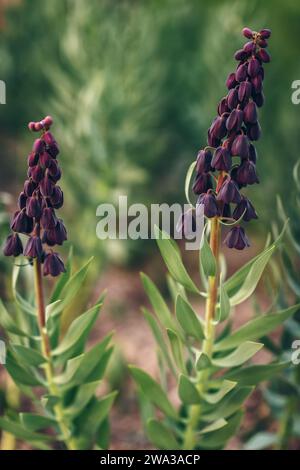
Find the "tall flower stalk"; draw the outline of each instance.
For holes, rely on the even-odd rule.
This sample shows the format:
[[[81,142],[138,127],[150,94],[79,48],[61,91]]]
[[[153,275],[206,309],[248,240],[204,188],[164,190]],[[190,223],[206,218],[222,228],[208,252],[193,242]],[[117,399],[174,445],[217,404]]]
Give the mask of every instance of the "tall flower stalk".
[[[259,340],[293,314],[299,306],[288,308],[280,312],[260,316],[232,331],[231,316],[233,308],[246,300],[253,294],[266,265],[280,244],[285,227],[276,240],[227,279],[220,261],[221,229],[223,225],[230,227],[225,240],[227,247],[241,250],[250,245],[242,224],[258,217],[251,202],[241,191],[244,187],[258,182],[256,167],[257,154],[253,144],[260,136],[260,126],[257,119],[257,107],[262,106],[264,100],[262,85],[264,74],[263,65],[271,59],[265,48],[271,33],[266,28],[257,33],[245,28],[242,33],[250,40],[235,55],[238,65],[235,71],[227,79],[228,94],[218,104],[218,114],[208,131],[208,145],[199,152],[197,158],[187,173],[186,188],[188,188],[192,172],[197,169],[192,191],[197,195],[196,212],[203,208],[207,221],[200,254],[200,272],[206,292],[201,290],[188,274],[177,248],[167,235],[156,228],[157,242],[169,272],[168,284],[175,306],[174,316],[155,285],[146,274],[142,274],[142,281],[154,312],[143,308],[143,313],[154,335],[158,348],[161,382],[158,382],[141,369],[131,365],[132,375],[142,393],[141,404],[147,417],[145,424],[148,437],[156,447],[164,449],[222,449],[238,430],[243,414],[244,402],[259,382],[267,379],[286,367],[286,363],[274,362],[262,365],[249,364],[249,360],[264,346]],[[188,292],[205,298],[205,312],[199,316],[188,299]],[[174,378],[180,403],[178,408],[170,399],[170,374]],[[154,406],[149,413],[149,402]]]
[[[103,377],[112,349],[109,345],[111,335],[85,352],[85,345],[89,334],[99,314],[103,299],[103,294],[94,306],[73,320],[64,336],[62,336],[61,325],[65,310],[77,295],[81,295],[80,289],[86,275],[91,260],[76,272],[72,272],[72,259],[70,254],[66,268],[58,253],[52,250],[55,245],[62,245],[67,238],[67,232],[62,220],[55,212],[63,206],[63,192],[57,183],[61,177],[61,171],[57,159],[59,152],[58,144],[49,130],[52,124],[52,119],[49,115],[41,121],[28,123],[30,131],[42,133],[34,142],[32,151],[29,155],[27,177],[22,191],[18,199],[18,208],[13,217],[11,224],[12,234],[8,236],[4,246],[4,255],[17,257],[23,255],[33,267],[33,275],[35,291],[35,304],[31,304],[30,297],[24,298],[17,290],[15,273],[13,285],[15,300],[15,315],[9,314],[4,305],[0,304],[0,322],[10,339],[6,367],[13,380],[21,387],[42,387],[44,391],[38,412],[22,413],[13,419],[6,417],[0,417],[0,428],[23,440],[27,440],[35,448],[49,448],[63,445],[70,450],[108,447],[108,413],[115,396],[113,392],[99,399],[94,395]],[[44,277],[50,275],[54,277],[62,276],[55,285],[47,306],[44,290]],[[24,249],[22,238],[26,240]]]

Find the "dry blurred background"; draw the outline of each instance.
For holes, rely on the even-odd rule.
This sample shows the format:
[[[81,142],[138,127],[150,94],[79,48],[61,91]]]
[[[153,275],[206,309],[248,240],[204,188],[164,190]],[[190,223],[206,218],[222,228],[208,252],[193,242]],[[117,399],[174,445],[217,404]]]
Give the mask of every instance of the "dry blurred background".
[[[298,160],[300,107],[291,103],[291,83],[300,77],[299,40],[300,3],[296,0],[251,1],[149,0],[141,2],[134,0],[53,0],[46,2],[35,0],[0,0],[0,7],[0,79],[6,82],[6,105],[0,105],[0,128],[1,136],[0,159],[0,233],[2,242],[8,230],[8,213],[14,209],[15,199],[25,175],[25,161],[31,145],[32,136],[27,130],[28,121],[37,120],[50,113],[54,119],[53,131],[60,145],[65,203],[62,214],[68,227],[69,243],[73,245],[77,262],[95,255],[93,271],[86,286],[86,296],[94,299],[101,288],[109,288],[108,298],[96,334],[102,335],[112,327],[116,332],[117,353],[111,366],[110,381],[121,388],[121,396],[114,410],[112,422],[112,448],[142,448],[147,444],[141,429],[133,387],[126,370],[126,362],[136,363],[155,373],[155,353],[151,335],[139,311],[144,298],[139,279],[139,270],[146,270],[165,290],[163,265],[152,241],[99,241],[96,237],[96,206],[103,202],[116,202],[119,195],[126,194],[131,203],[184,202],[184,179],[187,168],[206,139],[206,131],[216,111],[217,102],[225,93],[225,79],[234,66],[233,52],[244,42],[240,32],[244,25],[259,31],[263,26],[272,29],[270,44],[272,63],[267,65],[265,82],[266,104],[259,113],[264,137],[258,142],[260,186],[251,187],[248,194],[259,211],[259,221],[250,225],[252,247],[244,256],[249,257],[263,246],[267,233],[276,214],[275,199],[277,193],[282,195],[287,214],[293,214],[294,202],[290,195],[293,165]],[[249,405],[248,416],[240,436],[250,432],[258,418],[268,420],[268,407],[253,397]],[[11,263],[0,256],[1,296],[8,296],[7,275],[11,270]],[[231,270],[244,260],[232,251],[228,266]],[[238,315],[238,321],[250,316],[253,305],[249,302]],[[2,372],[0,406],[5,406],[6,377]],[[197,268],[192,256],[188,256],[192,273]],[[230,445],[238,449],[241,445],[241,437]],[[261,303],[267,302],[262,291]]]

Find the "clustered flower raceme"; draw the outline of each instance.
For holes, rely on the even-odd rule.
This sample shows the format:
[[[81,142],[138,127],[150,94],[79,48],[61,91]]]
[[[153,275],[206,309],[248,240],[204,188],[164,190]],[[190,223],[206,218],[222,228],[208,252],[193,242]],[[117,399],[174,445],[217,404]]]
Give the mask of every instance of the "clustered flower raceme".
[[[62,245],[67,238],[67,233],[63,221],[56,216],[55,209],[61,208],[63,204],[63,192],[57,184],[62,175],[57,160],[59,149],[57,143],[49,130],[53,122],[52,117],[48,116],[39,122],[30,122],[28,126],[31,131],[36,132],[41,131],[41,136],[35,140],[32,151],[28,157],[28,167],[27,178],[18,200],[18,208],[13,217],[11,224],[12,234],[8,236],[3,251],[6,256],[18,256],[22,254],[30,259],[37,258],[43,265],[43,274],[56,276],[65,271],[64,264],[57,252],[53,252],[52,247],[56,245]],[[29,237],[24,250],[19,234],[24,234]],[[49,246],[50,250],[45,248]]]
[[[270,61],[270,56],[266,50],[267,40],[271,34],[270,30],[264,29],[257,33],[252,31],[248,28],[243,28],[243,34],[249,41],[239,50],[235,54],[235,58],[238,62],[236,71],[228,75],[226,83],[229,92],[218,104],[218,115],[212,123],[208,131],[208,146],[198,152],[196,166],[196,175],[193,187],[194,193],[198,195],[197,204],[204,204],[204,215],[209,218],[215,217],[230,218],[237,221],[242,220],[246,222],[257,218],[256,211],[248,198],[240,193],[241,188],[259,182],[256,170],[257,154],[253,142],[260,138],[261,130],[257,115],[257,108],[262,106],[264,102],[263,85],[264,73],[263,64]],[[225,240],[229,248],[243,249],[250,244],[243,228],[238,224],[230,230]],[[231,204],[236,204],[232,213]],[[214,186],[214,180],[218,183]]]

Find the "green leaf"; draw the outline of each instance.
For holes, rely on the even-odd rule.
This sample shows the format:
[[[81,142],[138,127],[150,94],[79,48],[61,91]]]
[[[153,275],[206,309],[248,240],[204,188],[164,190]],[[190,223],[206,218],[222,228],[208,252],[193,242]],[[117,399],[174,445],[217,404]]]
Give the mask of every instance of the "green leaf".
[[[186,174],[185,183],[185,193],[186,199],[188,203],[192,208],[193,206],[193,205],[190,200],[189,193],[190,183],[196,164],[196,159],[195,161],[191,163]]]
[[[186,370],[183,356],[183,352],[182,343],[176,332],[170,329],[167,329],[167,333],[170,343],[172,353],[175,363],[181,372],[185,372]]]
[[[156,448],[164,450],[175,450],[179,449],[178,443],[175,437],[171,431],[161,422],[155,419],[150,419],[147,424],[147,434],[149,439]]]
[[[209,357],[203,352],[200,352],[200,353],[196,361],[196,369],[199,371],[211,367],[211,361]]]
[[[154,337],[158,345],[162,352],[162,354],[166,362],[174,375],[176,376],[176,371],[173,364],[172,360],[169,354],[168,348],[167,348],[165,340],[157,324],[155,319],[151,313],[145,308],[142,308],[142,310],[143,314],[151,329]]]
[[[277,249],[280,244],[287,227],[288,221],[286,221],[280,234],[271,246],[266,248],[264,251],[253,258],[232,275],[224,284],[226,290],[229,297],[233,297],[239,290],[245,281],[254,263],[262,257],[264,257],[268,252],[273,250],[273,248]]]
[[[164,412],[168,417],[176,419],[177,417],[177,413],[175,409],[171,403],[163,390],[159,384],[149,375],[141,369],[134,366],[129,366],[130,370],[133,377],[136,382],[140,387],[143,393],[148,400]]]
[[[13,350],[15,355],[19,362],[28,366],[38,366],[46,362],[47,362],[47,360],[41,353],[34,349],[17,344],[15,344],[11,343],[11,347]]]
[[[0,429],[9,433],[13,435],[18,439],[25,441],[38,441],[43,440],[48,441],[53,440],[53,437],[45,434],[41,434],[25,429],[22,425],[18,423],[2,417],[0,417]]]
[[[99,344],[97,344],[88,351],[81,355],[71,359],[67,363],[66,370],[62,374],[56,378],[56,382],[58,385],[62,385],[66,388],[70,388],[77,385],[84,384],[89,376],[96,366],[100,364],[103,358],[106,348],[111,340],[112,334],[108,334]]]
[[[185,333],[189,336],[191,336],[200,341],[205,338],[202,325],[196,314],[191,306],[182,296],[178,295],[176,302],[176,315],[178,322]]]
[[[183,375],[180,375],[178,392],[180,398],[183,403],[188,405],[195,404],[199,404],[199,403],[201,399],[198,391],[195,385],[191,382],[189,378],[182,374]]]
[[[237,292],[230,298],[230,303],[232,307],[241,303],[251,296],[255,289],[266,266],[275,250],[275,246],[274,245],[261,255],[256,260],[252,265],[243,283]]]
[[[206,426],[199,431],[199,435],[204,434],[206,434],[220,429],[229,423],[225,420],[226,419],[221,418]]]
[[[253,391],[253,387],[249,386],[244,386],[246,387],[235,388],[230,392],[219,402],[217,406],[214,404],[209,405],[205,410],[202,419],[209,422],[223,418],[227,418],[239,410],[245,401]]]
[[[217,403],[225,397],[237,384],[238,383],[233,381],[227,380],[223,380],[220,385],[220,387],[217,391],[203,394],[204,400],[211,404],[215,404]]]
[[[160,231],[156,225],[155,228],[155,232],[156,240],[162,256],[169,271],[172,276],[175,280],[181,284],[186,288],[192,292],[199,294],[199,290],[198,289],[188,274],[184,266],[178,250],[174,248],[173,244],[170,240],[170,238],[166,232]]]
[[[204,233],[203,236],[203,244],[201,248],[200,249],[200,262],[202,266],[205,275],[208,276],[215,276],[216,272],[216,260],[213,254],[210,246]]]
[[[86,312],[82,314],[73,321],[70,326],[66,334],[57,348],[52,351],[52,356],[57,357],[61,363],[67,359],[72,356],[77,347],[82,343],[84,343],[99,314],[100,310],[102,304],[97,304]]]
[[[13,318],[7,311],[0,298],[0,324],[4,330],[16,335],[21,336],[27,337],[29,335],[16,326],[16,322]]]
[[[203,435],[200,442],[200,448],[205,449],[217,449],[221,447],[224,447],[227,442],[231,437],[235,435],[240,426],[241,421],[243,414],[240,410],[228,420],[227,419],[227,424],[222,428],[208,434]]]
[[[61,297],[61,293],[64,287],[69,280],[71,276],[72,267],[73,255],[73,248],[71,245],[69,252],[67,261],[65,265],[65,272],[60,275],[55,285],[52,293],[51,296],[50,302],[52,303],[60,299]]]
[[[220,289],[219,287],[220,292],[219,307],[217,313],[218,319],[217,323],[221,322],[225,320],[229,317],[231,307],[230,300],[228,296],[225,288],[221,278],[220,279]]]
[[[242,386],[255,385],[271,378],[275,375],[279,374],[286,368],[290,365],[289,362],[285,362],[281,363],[273,363],[266,365],[254,365],[237,370],[230,371],[224,375],[228,379],[236,381]]]
[[[141,272],[141,277],[143,285],[149,299],[157,317],[162,325],[166,328],[170,328],[172,329],[176,329],[176,325],[170,311],[168,307],[156,286],[148,276]]]
[[[93,397],[101,381],[88,382],[90,383],[83,384],[79,387],[76,393],[75,397],[70,406],[66,407],[64,410],[65,415],[74,418],[82,412],[82,411],[88,404]]]
[[[75,296],[78,292],[87,274],[90,264],[94,258],[92,256],[88,261],[83,267],[70,277],[70,278],[61,290],[60,295],[61,302],[57,304],[56,308],[52,312],[52,316],[60,312],[65,309]]]
[[[34,386],[39,386],[44,385],[41,379],[38,378],[36,374],[34,374],[32,370],[24,366],[17,363],[13,357],[10,351],[8,351],[6,359],[6,368],[8,372],[12,378],[17,384],[19,383],[23,385]]]
[[[179,295],[186,300],[187,300],[187,298],[185,290],[183,286],[174,280],[170,274],[168,272],[167,274],[167,280],[168,288],[170,292],[173,301],[175,304],[178,295]]]
[[[223,368],[235,367],[239,366],[250,359],[254,355],[264,346],[262,343],[258,343],[250,341],[246,341],[238,346],[238,348],[230,354],[222,358],[214,359],[212,361],[212,365]]]
[[[114,348],[111,345],[104,353],[101,359],[94,368],[85,380],[86,380],[86,383],[91,382],[97,381],[103,378],[108,363]]]
[[[32,431],[36,431],[46,429],[50,427],[57,426],[57,424],[56,420],[51,418],[39,415],[32,413],[21,413],[19,414],[21,423],[25,429]]]
[[[254,319],[250,321],[244,325],[239,329],[231,333],[231,334],[215,344],[214,349],[216,351],[220,351],[234,348],[240,345],[242,342],[247,341],[255,340],[265,335],[283,323],[287,319],[293,315],[299,308],[299,304],[277,313],[265,315]]]
[[[78,443],[81,443],[80,447],[83,448],[85,447],[87,442],[90,442],[102,423],[106,418],[111,408],[117,394],[115,390],[99,400],[95,399],[83,410],[82,414],[78,416],[75,421],[76,433],[75,433],[78,438]]]

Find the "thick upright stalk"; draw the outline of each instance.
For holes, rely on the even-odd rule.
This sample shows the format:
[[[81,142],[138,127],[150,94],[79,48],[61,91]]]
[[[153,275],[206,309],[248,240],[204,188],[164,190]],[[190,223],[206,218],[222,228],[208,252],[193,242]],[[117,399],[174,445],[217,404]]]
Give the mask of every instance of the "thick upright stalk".
[[[208,295],[206,303],[205,316],[205,340],[203,344],[203,352],[209,357],[211,357],[214,339],[214,322],[217,300],[218,287],[219,269],[219,256],[220,234],[220,223],[218,217],[214,217],[211,221],[210,244],[211,249],[216,261],[216,271],[214,276],[210,276],[208,282]],[[183,449],[189,450],[193,450],[197,444],[197,428],[201,414],[201,405],[191,405],[189,413],[188,422],[184,436]],[[197,387],[201,395],[205,390],[208,377],[207,370],[199,373]]]
[[[34,260],[34,276],[37,310],[38,323],[41,337],[41,345],[43,354],[47,360],[45,367],[45,371],[47,384],[50,394],[59,397],[59,391],[54,380],[54,371],[51,354],[50,342],[46,327],[46,317],[44,297],[41,268],[41,263],[36,257]],[[64,419],[64,414],[60,402],[54,406],[54,410],[62,435],[64,442],[69,450],[77,450],[73,440],[70,436],[69,428]]]

